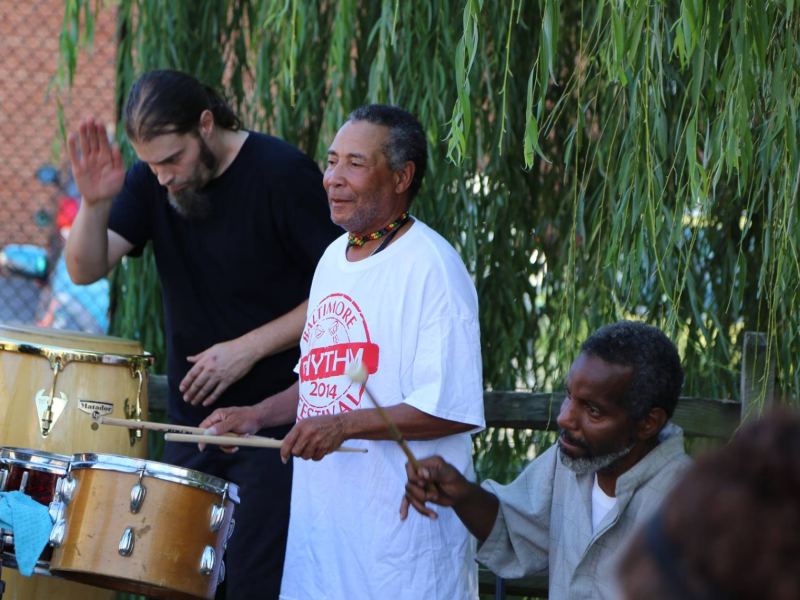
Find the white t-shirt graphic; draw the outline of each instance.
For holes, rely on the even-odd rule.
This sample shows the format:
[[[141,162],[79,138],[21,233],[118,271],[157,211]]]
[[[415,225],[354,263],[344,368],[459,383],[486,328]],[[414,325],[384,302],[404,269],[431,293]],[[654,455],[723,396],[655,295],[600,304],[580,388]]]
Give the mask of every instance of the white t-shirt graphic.
[[[483,393],[476,290],[459,256],[443,238],[418,220],[381,253],[353,264],[346,260],[346,234],[331,244],[317,267],[310,295],[307,321],[301,341],[299,419],[372,407],[359,384],[353,384],[343,373],[350,362],[364,362],[369,372],[367,384],[375,399],[384,407],[404,402],[428,414],[484,428]],[[394,441],[349,440],[345,445],[368,448],[368,454],[334,453],[317,462],[295,459],[289,538],[281,594],[283,600],[327,599],[472,600],[478,597],[474,541],[451,509],[436,507],[440,519],[430,520],[411,509],[407,521],[400,521],[398,512],[406,481],[404,453]],[[473,478],[470,434],[461,434],[430,441],[410,441],[408,445],[418,459],[437,454]]]

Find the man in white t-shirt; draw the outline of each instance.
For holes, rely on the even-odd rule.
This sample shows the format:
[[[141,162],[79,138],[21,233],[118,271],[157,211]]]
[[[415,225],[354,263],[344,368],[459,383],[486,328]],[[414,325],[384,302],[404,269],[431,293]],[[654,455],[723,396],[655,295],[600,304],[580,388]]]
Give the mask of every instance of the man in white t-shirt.
[[[419,473],[407,467],[409,481],[400,516],[409,515],[409,503],[423,515],[436,516],[425,502],[451,507],[482,544],[476,558],[502,577],[511,578],[548,574],[550,600],[614,600],[620,597],[614,578],[616,562],[637,528],[652,515],[690,461],[684,451],[682,430],[669,422],[678,401],[684,376],[676,347],[660,330],[640,322],[622,321],[600,329],[583,343],[579,357],[572,364],[566,383],[567,393],[557,420],[561,434],[558,443],[535,459],[515,481],[505,487],[489,480],[482,487],[468,481],[442,457],[423,458]],[[432,481],[438,487],[435,494],[425,490]]]
[[[397,517],[397,504],[404,494],[406,458],[361,386],[344,375],[348,365],[359,363],[367,367],[369,391],[387,412],[417,456],[442,455],[467,479],[473,479],[470,433],[485,427],[477,297],[473,283],[456,251],[433,230],[407,214],[427,167],[427,143],[423,129],[412,115],[396,107],[372,104],[352,112],[330,146],[324,179],[333,221],[349,232],[329,245],[314,274],[298,367],[299,383],[255,406],[219,409],[200,425],[217,434],[232,431],[251,434],[268,425],[298,421],[281,446],[281,458],[300,457],[295,459],[289,537],[281,593],[282,600],[329,599],[474,600],[477,596],[477,574],[474,559],[474,540],[452,510],[441,511],[435,521],[416,514],[401,522]],[[332,452],[346,442],[346,446],[368,450],[368,454]]]

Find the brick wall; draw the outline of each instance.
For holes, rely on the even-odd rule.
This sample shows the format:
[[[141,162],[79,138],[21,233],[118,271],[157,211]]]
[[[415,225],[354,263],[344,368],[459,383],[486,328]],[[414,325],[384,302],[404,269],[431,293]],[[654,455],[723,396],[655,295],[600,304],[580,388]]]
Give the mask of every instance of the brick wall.
[[[0,89],[0,248],[8,244],[35,244],[56,253],[60,242],[54,225],[59,197],[64,194],[63,186],[68,179],[68,164],[65,147],[61,163],[56,164],[62,186],[41,183],[37,178],[37,170],[53,163],[52,146],[57,133],[57,106],[53,95],[45,102],[48,86],[57,70],[60,34],[64,15],[64,0],[0,0]],[[103,8],[97,18],[93,54],[83,53],[79,58],[73,93],[66,101],[67,127],[72,130],[82,116],[93,115],[104,120],[111,125],[114,120],[114,71],[116,55],[114,33],[116,13],[113,9]]]

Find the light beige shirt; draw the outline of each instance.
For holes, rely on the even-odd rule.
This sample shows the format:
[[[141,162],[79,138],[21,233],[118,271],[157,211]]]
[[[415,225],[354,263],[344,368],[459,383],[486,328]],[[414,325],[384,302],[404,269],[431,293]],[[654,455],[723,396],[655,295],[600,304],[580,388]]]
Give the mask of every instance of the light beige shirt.
[[[489,479],[482,486],[499,497],[500,505],[497,519],[489,536],[478,552],[477,560],[505,579],[545,574],[549,576],[549,599],[554,600],[616,600],[619,596],[615,581],[616,561],[635,531],[653,514],[678,478],[691,461],[684,451],[682,430],[670,422],[659,435],[660,444],[617,480],[616,491],[617,501],[593,534],[591,496],[594,474],[576,475],[561,464],[556,445],[532,462],[517,480],[505,487]]]

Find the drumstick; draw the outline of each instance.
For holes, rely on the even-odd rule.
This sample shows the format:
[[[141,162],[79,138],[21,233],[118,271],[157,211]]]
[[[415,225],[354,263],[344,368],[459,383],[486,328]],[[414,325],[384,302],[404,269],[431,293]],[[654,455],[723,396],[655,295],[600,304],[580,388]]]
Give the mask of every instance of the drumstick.
[[[96,418],[97,422],[104,425],[118,426],[133,429],[149,430],[170,433],[175,433],[204,434],[207,430],[202,428],[182,425],[142,421],[122,419],[101,416]],[[239,437],[234,433],[227,433],[223,436],[235,437]]]
[[[199,435],[175,433],[166,433],[165,440],[171,442],[185,442],[211,444],[223,446],[227,446],[269,448],[281,448],[282,440],[254,436],[234,438],[223,436]],[[340,447],[333,451],[341,452],[362,453],[367,453],[368,449],[345,447]]]
[[[351,363],[346,370],[346,374],[349,379],[355,383],[362,385],[365,394],[371,402],[386,425],[392,437],[400,446],[415,472],[418,473],[421,467],[418,461],[408,446],[402,435],[385,410],[381,407],[370,393],[366,385],[366,382],[368,373],[363,364]],[[429,492],[436,493],[436,487],[434,483],[430,481],[426,483]]]

